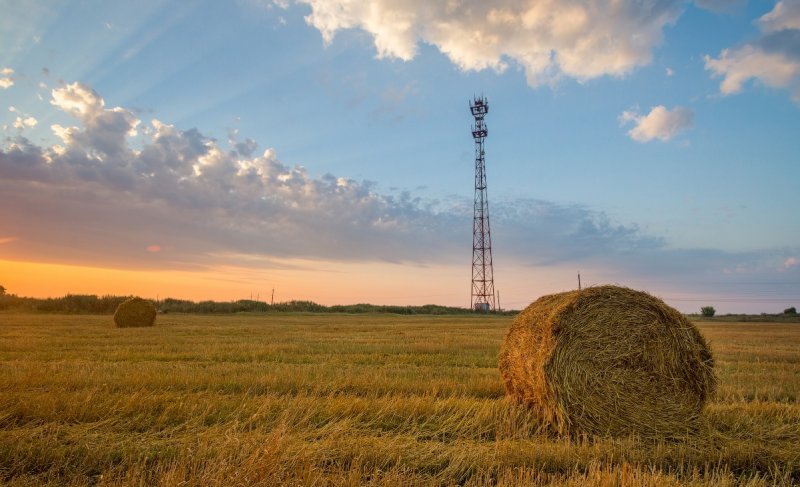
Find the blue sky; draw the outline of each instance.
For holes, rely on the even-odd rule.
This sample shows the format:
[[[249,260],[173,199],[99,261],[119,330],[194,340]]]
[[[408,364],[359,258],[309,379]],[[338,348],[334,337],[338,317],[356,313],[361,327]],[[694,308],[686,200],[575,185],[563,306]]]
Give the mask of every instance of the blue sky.
[[[685,312],[712,303],[722,312],[774,312],[800,303],[800,255],[798,133],[800,126],[800,3],[796,1],[497,1],[244,1],[234,2],[0,2],[0,124],[4,132],[0,153],[0,259],[7,261],[203,273],[230,283],[230,294],[215,283],[206,291],[158,290],[161,295],[216,298],[279,285],[291,296],[325,302],[468,303],[473,153],[468,102],[475,93],[489,98],[487,159],[497,283],[510,306],[520,307],[541,294],[572,288],[578,270],[589,284],[612,282],[650,290]],[[351,283],[348,292],[337,293],[308,281]],[[378,285],[377,275],[392,274],[392,284]],[[7,288],[29,289],[6,275]],[[88,282],[86,290],[102,294],[105,290]]]

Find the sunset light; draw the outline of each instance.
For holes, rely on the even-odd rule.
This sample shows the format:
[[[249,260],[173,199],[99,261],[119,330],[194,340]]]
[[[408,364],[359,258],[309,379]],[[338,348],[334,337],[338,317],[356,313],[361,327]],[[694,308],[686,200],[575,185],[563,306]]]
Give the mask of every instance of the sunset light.
[[[145,2],[140,6],[106,3],[9,2],[5,6],[0,41],[0,259],[4,259],[0,283],[15,294],[42,297],[74,293],[163,296],[227,300],[278,288],[282,299],[301,298],[323,303],[383,303],[469,305],[473,175],[470,99],[483,93],[492,107],[486,146],[496,287],[507,306],[522,307],[540,295],[575,288],[579,271],[587,285],[636,283],[685,311],[697,310],[685,296],[699,296],[724,311],[770,312],[792,304],[800,292],[800,226],[791,224],[796,219],[800,65],[796,48],[797,2],[660,2],[605,9],[598,4],[544,2],[536,8],[522,1],[448,8],[435,3],[418,10],[412,2],[242,1],[230,4]]]

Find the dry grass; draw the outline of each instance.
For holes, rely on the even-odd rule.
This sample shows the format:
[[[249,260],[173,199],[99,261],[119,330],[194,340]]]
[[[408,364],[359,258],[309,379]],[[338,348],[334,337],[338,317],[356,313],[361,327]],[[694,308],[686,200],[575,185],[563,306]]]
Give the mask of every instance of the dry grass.
[[[113,316],[114,322],[118,328],[141,327],[150,327],[154,325],[157,313],[156,308],[151,302],[138,297],[132,297],[119,304]]]
[[[163,316],[157,328],[108,328],[108,317],[0,314],[0,483],[8,485],[696,485],[788,485],[800,482],[800,328],[796,325],[701,324],[714,352],[719,379],[718,392],[706,410],[710,428],[707,436],[689,441],[652,442],[627,438],[598,440],[550,436],[531,413],[506,399],[497,368],[498,351],[512,319],[501,317],[407,317],[376,315]]]
[[[625,436],[633,433],[650,438],[679,438],[702,430],[701,410],[716,386],[710,350],[695,326],[678,312],[660,300],[646,293],[616,286],[598,286],[579,291],[572,291],[540,297],[516,317],[501,349],[499,365],[506,389],[513,398],[528,406],[559,433]]]

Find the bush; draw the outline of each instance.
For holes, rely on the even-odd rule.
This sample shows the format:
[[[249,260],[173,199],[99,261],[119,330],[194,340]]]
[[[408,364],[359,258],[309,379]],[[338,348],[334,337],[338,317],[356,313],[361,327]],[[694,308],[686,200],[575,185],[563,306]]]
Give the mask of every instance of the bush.
[[[797,315],[797,311],[795,307],[791,307],[786,309],[783,311],[783,314],[792,316]]]
[[[714,307],[712,306],[707,306],[705,307],[701,307],[701,312],[702,316],[707,317],[712,317],[715,315],[716,311]]]

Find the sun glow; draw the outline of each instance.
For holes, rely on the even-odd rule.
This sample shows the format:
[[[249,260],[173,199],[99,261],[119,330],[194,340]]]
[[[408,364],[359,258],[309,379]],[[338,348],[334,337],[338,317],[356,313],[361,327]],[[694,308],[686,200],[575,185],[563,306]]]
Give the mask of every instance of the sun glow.
[[[252,266],[236,265],[215,265],[188,270],[166,269],[135,270],[60,264],[0,260],[0,282],[9,292],[21,296],[40,297],[59,297],[67,294],[134,295],[152,299],[170,297],[179,299],[224,301],[246,299],[256,299],[269,302],[275,289],[274,301],[309,300],[325,305],[366,303],[388,305],[415,305],[432,304],[469,307],[469,270],[459,265],[418,265],[403,263],[369,262],[341,262],[301,259],[252,260]],[[538,268],[534,271],[523,266],[507,265],[499,268],[504,277],[500,289],[509,291],[503,294],[500,304],[503,308],[522,309],[539,295],[573,289],[572,275],[561,269]]]

